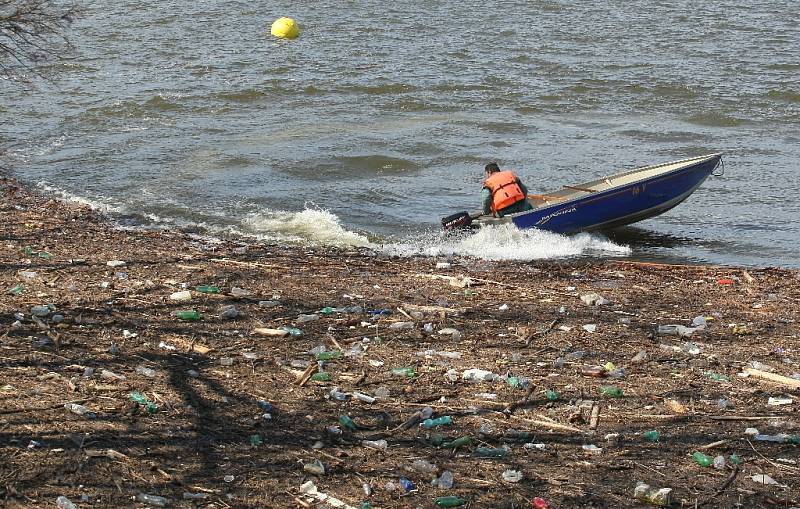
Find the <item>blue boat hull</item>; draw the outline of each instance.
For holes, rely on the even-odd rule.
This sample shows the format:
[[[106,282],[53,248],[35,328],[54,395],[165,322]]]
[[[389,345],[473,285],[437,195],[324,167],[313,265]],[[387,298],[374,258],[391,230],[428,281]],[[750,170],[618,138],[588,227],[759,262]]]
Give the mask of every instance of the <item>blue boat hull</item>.
[[[661,214],[676,206],[684,200],[708,178],[720,162],[721,155],[715,154],[694,164],[679,168],[673,171],[620,186],[510,216],[511,221],[520,229],[535,228],[565,234],[587,231],[607,229],[632,223]]]

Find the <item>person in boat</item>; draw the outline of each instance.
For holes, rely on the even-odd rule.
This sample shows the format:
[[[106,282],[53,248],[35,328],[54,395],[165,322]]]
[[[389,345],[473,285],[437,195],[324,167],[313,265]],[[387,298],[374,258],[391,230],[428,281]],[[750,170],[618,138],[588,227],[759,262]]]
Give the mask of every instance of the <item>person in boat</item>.
[[[485,178],[481,192],[483,214],[499,217],[532,209],[527,199],[528,191],[526,187],[514,173],[507,170],[501,171],[497,163],[491,162],[485,166]]]

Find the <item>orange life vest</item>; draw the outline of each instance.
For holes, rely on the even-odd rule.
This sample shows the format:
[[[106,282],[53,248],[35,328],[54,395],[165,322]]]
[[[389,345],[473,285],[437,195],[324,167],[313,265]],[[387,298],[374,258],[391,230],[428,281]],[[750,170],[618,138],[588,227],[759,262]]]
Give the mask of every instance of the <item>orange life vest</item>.
[[[484,181],[484,187],[488,188],[492,194],[492,212],[496,212],[514,204],[526,198],[520,187],[517,183],[517,177],[510,171],[495,172]]]

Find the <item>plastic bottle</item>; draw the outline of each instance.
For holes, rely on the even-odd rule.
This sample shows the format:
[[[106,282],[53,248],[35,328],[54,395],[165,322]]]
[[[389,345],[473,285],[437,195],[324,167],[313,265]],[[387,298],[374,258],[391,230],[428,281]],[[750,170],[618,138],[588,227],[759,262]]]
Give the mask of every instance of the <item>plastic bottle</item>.
[[[282,326],[278,329],[287,332],[290,336],[294,337],[298,337],[303,335],[303,331],[301,329],[292,327],[284,326]]]
[[[656,489],[651,487],[647,484],[639,482],[634,491],[634,498],[640,501],[649,503],[658,506],[668,506],[671,502],[671,495],[672,489],[668,488]]]
[[[356,425],[352,419],[348,416],[346,415],[342,415],[339,419],[339,423],[345,428],[349,430],[354,431],[357,429]]]
[[[342,358],[342,354],[341,350],[335,350],[333,351],[326,351],[320,352],[315,355],[315,360],[333,360]]]
[[[619,398],[624,396],[623,391],[619,387],[613,386],[601,386],[600,391],[603,395],[614,398]]]
[[[455,449],[456,448],[470,445],[472,441],[471,437],[467,436],[463,436],[451,441],[442,443],[442,447],[447,448],[451,448]]]
[[[24,290],[23,286],[20,284],[18,284],[13,287],[6,292],[12,295],[18,296],[22,294]]]
[[[331,380],[331,376],[329,373],[325,372],[318,372],[311,376],[310,379],[311,381],[320,382],[327,382]]]
[[[550,401],[556,401],[559,397],[556,391],[552,390],[546,390],[545,393],[546,398]]]
[[[136,495],[136,500],[142,503],[158,507],[164,507],[168,504],[168,500],[166,498],[158,496],[141,493]]]
[[[454,484],[454,477],[451,471],[445,470],[447,471],[443,471],[441,475],[433,481],[433,485],[442,489],[451,489]]]
[[[365,447],[378,450],[385,451],[388,447],[388,443],[384,438],[383,439],[373,441],[369,440],[362,440],[362,445]]]
[[[696,463],[697,463],[701,466],[706,467],[711,466],[713,462],[712,458],[698,451],[692,454],[692,456]]]
[[[508,449],[504,447],[499,448],[483,447],[477,447],[474,452],[474,456],[478,457],[487,458],[502,458],[508,455]]]
[[[65,409],[77,415],[80,415],[90,419],[94,418],[97,416],[86,407],[82,405],[73,403],[66,403],[64,406]]]
[[[713,460],[713,466],[714,468],[719,470],[724,469],[726,464],[725,457],[722,455],[717,455]]]
[[[323,307],[319,312],[321,314],[326,316],[330,315],[334,313],[334,308],[325,306],[327,307]]]
[[[438,507],[445,507],[445,508],[462,506],[462,505],[466,504],[466,500],[459,497],[453,496],[446,496],[444,497],[437,497],[435,500],[435,505]]]
[[[415,490],[416,488],[412,481],[406,478],[400,478],[399,481],[400,486],[402,487],[405,492],[409,492]]]
[[[658,442],[660,438],[660,433],[656,430],[652,430],[644,433],[643,434],[644,439],[649,442]]]
[[[220,290],[217,286],[209,285],[199,285],[194,289],[198,292],[203,293],[216,294],[220,292]]]
[[[453,421],[451,416],[444,416],[433,419],[426,419],[422,422],[422,426],[428,429],[436,427],[443,425],[451,425]]]
[[[200,319],[200,313],[195,310],[184,310],[176,312],[176,316],[180,319],[186,321],[196,321]]]
[[[400,376],[404,376],[412,378],[416,375],[415,367],[400,367],[398,368],[393,368],[390,372],[394,375]]]
[[[64,496],[59,496],[56,500],[56,504],[59,509],[77,509],[77,506],[66,497]]]

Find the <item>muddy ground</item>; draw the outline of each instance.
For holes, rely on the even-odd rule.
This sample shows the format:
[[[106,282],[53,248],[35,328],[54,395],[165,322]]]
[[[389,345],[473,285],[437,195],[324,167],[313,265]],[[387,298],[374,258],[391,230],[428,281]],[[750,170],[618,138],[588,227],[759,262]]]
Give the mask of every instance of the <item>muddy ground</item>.
[[[60,495],[80,507],[143,507],[141,493],[164,498],[170,507],[335,507],[300,490],[310,480],[319,491],[354,507],[431,508],[438,497],[457,496],[474,508],[534,507],[533,500],[552,508],[646,506],[633,498],[637,481],[672,490],[672,507],[788,507],[800,505],[798,444],[760,441],[745,429],[756,428],[762,435],[800,435],[800,390],[786,378],[775,382],[759,377],[764,372],[789,377],[800,372],[798,325],[799,276],[792,270],[644,264],[609,260],[512,263],[462,259],[394,258],[364,250],[312,249],[244,241],[216,241],[187,233],[117,229],[96,212],[29,193],[9,180],[0,180],[0,456],[0,503],[10,507],[54,507]],[[427,429],[414,418],[427,406],[435,417],[450,416],[453,424]],[[696,317],[706,317],[707,325],[684,337],[669,333],[662,325],[690,326]],[[726,459],[721,469],[699,466],[691,457],[696,451]],[[466,381],[462,372],[477,367],[499,376],[494,381]],[[317,363],[311,351],[321,346],[342,358]],[[481,447],[506,448],[502,458],[476,458]],[[445,471],[453,473],[454,487],[446,489],[430,483]],[[270,336],[282,327],[301,329],[302,336]],[[181,320],[176,311],[197,310],[198,321]],[[602,395],[601,386],[619,387],[623,397]],[[392,368],[414,367],[412,376],[392,374]],[[219,287],[218,294],[197,292],[199,284]],[[80,416],[64,406],[73,403],[92,413]],[[385,450],[368,447],[362,441],[387,441]],[[518,483],[502,477],[506,470],[521,472]],[[189,290],[191,301],[175,301],[171,295]],[[461,436],[470,440],[459,448],[447,443]],[[321,369],[331,381],[307,379]],[[607,301],[588,305],[592,292]],[[657,441],[646,440],[648,430],[660,433]],[[401,477],[416,485],[406,493]],[[300,315],[320,317],[305,323]]]

